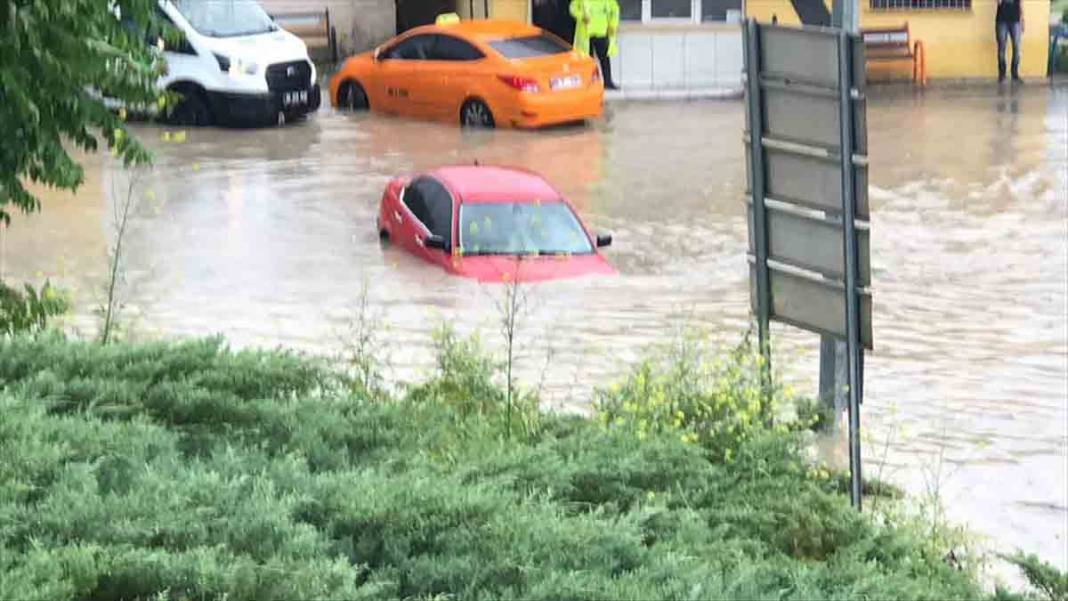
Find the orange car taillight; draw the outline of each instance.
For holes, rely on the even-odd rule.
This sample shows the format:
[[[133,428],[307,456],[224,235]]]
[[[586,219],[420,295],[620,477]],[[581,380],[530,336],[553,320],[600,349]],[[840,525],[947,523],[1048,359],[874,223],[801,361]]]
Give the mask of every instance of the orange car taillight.
[[[532,78],[515,75],[499,75],[498,77],[502,82],[519,91],[536,93],[540,89],[536,81]]]

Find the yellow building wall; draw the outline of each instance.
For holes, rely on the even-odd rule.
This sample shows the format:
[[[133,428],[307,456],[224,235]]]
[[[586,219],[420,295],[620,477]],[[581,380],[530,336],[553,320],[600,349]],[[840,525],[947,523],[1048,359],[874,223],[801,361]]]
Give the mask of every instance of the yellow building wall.
[[[911,40],[922,40],[926,51],[926,67],[928,78],[992,78],[997,76],[995,27],[996,0],[972,0],[972,10],[871,10],[868,0],[859,0],[861,7],[859,22],[860,28],[898,27],[908,22]],[[1050,0],[1022,0],[1025,28],[1022,44],[1020,74],[1024,77],[1045,77],[1048,49],[1048,23],[1050,11]],[[774,14],[781,25],[800,25],[799,20],[789,0],[748,0],[745,4],[747,16],[762,22],[770,22]],[[882,62],[869,64],[868,73],[870,81],[911,78],[911,62],[903,61],[899,63]],[[1011,50],[1006,51],[1006,61],[1010,60]]]
[[[466,20],[483,19],[487,18],[486,9],[492,14],[492,5],[495,0],[456,0],[456,11],[462,20]]]
[[[487,18],[485,12],[487,6],[489,11],[488,18],[523,22],[529,22],[529,15],[528,0],[474,0],[472,4],[469,0],[457,0],[457,12],[463,20]]]
[[[802,25],[798,16],[789,0],[749,0],[743,2],[746,16],[761,22],[771,23],[773,16],[777,17],[779,25],[797,26]],[[824,1],[829,13],[832,4],[828,1]],[[857,0],[863,3],[867,0]]]
[[[952,78],[997,77],[995,25],[996,2],[992,0],[972,0],[972,10],[874,11],[867,8],[868,2],[863,3],[860,18],[860,27],[896,27],[908,22],[911,39],[923,41],[927,53],[926,66],[929,78]],[[1049,0],[1023,0],[1022,7],[1025,23],[1022,45],[1020,72],[1022,77],[1045,77],[1048,43]],[[905,63],[893,69],[887,65],[869,66],[869,75],[874,81],[895,72],[909,76],[909,64]],[[1011,61],[1011,48],[1006,53],[1006,60]]]
[[[528,0],[492,0],[490,7],[490,17],[494,19],[527,22],[529,21],[529,15]]]

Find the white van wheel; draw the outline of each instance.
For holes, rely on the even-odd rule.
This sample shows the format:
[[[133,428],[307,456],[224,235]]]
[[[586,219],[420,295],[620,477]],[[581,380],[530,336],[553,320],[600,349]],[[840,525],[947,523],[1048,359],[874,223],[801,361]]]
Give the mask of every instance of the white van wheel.
[[[213,120],[210,108],[199,90],[189,87],[173,90],[182,96],[177,105],[173,107],[165,119],[169,124],[183,126],[204,126],[211,125]]]

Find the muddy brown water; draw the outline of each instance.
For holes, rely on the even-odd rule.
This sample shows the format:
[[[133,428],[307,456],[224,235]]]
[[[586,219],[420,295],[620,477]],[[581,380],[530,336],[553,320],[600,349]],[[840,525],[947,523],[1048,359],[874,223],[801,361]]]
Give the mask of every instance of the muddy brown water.
[[[681,324],[710,331],[724,345],[738,340],[748,323],[741,102],[610,104],[604,120],[589,127],[537,132],[463,132],[454,127],[322,110],[314,119],[277,130],[190,130],[184,143],[166,142],[164,128],[139,124],[134,131],[156,151],[156,167],[146,176],[128,238],[123,320],[140,336],[197,336],[221,333],[237,346],[289,346],[319,353],[336,353],[363,289],[383,329],[394,380],[412,379],[432,367],[429,332],[445,320],[499,347],[496,306],[502,288],[456,279],[379,242],[373,223],[383,186],[393,174],[474,161],[523,166],[542,173],[573,201],[594,229],[615,235],[607,254],[619,276],[551,283],[528,287],[530,309],[520,329],[520,374],[527,385],[543,384],[550,405],[571,409],[588,405],[592,389],[619,376],[647,345],[668,338]],[[915,493],[937,492],[950,517],[988,535],[1000,549],[1022,548],[1068,567],[1068,304],[1068,87],[1029,86],[1015,91],[974,88],[878,92],[869,105],[875,350],[866,363],[865,442],[869,473],[900,483]],[[72,290],[78,305],[67,326],[90,336],[98,325],[93,313],[102,296],[113,202],[123,196],[128,176],[104,154],[85,158],[87,181],[77,195],[42,190],[43,211],[30,217],[17,216],[0,238],[0,272],[8,281],[51,279]],[[815,390],[817,337],[778,326],[779,358],[801,389]]]

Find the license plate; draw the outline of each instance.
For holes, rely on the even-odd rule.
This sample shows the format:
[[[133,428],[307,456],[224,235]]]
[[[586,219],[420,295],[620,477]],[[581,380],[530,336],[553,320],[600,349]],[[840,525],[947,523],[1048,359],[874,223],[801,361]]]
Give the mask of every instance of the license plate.
[[[572,76],[559,77],[551,79],[550,86],[552,90],[560,90],[571,89],[579,87],[581,83],[581,77],[577,75],[570,75]]]
[[[301,90],[299,91],[295,91],[283,92],[282,99],[283,106],[288,107],[298,105],[304,105],[308,104],[308,90]]]

